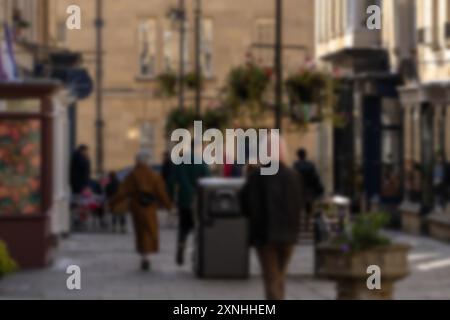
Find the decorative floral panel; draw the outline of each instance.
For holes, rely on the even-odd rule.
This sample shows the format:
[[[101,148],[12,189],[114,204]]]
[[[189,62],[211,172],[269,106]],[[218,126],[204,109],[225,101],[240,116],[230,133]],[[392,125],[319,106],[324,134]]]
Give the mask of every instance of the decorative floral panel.
[[[8,120],[0,120],[0,216],[9,215],[32,215],[40,213],[41,205],[41,126],[40,120],[32,119]]]

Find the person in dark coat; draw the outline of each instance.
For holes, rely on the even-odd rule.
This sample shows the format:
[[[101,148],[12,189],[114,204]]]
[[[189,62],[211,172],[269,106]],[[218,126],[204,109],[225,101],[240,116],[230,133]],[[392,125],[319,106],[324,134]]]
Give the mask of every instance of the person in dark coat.
[[[169,152],[165,152],[163,156],[163,160],[162,164],[161,173],[162,177],[167,184],[171,174],[172,163],[171,161]]]
[[[308,159],[306,150],[301,149],[297,151],[298,161],[295,161],[294,168],[298,173],[302,180],[304,187],[304,210],[305,215],[306,223],[307,224],[313,213],[313,209],[315,200],[322,196],[324,192],[324,188],[321,181],[320,177],[314,164],[310,161]]]
[[[194,164],[193,161],[194,155],[192,152],[192,164],[188,164],[172,165],[171,173],[168,184],[169,192],[171,199],[176,200],[178,211],[179,221],[178,225],[177,248],[175,261],[179,265],[184,265],[184,253],[188,236],[194,228],[194,222],[193,203],[198,180],[201,178],[210,176],[210,172],[209,168],[205,163],[199,164]]]
[[[253,170],[249,175],[241,193],[241,207],[243,211],[249,218],[250,244],[256,248],[262,269],[267,300],[280,300],[285,298],[285,281],[288,265],[299,237],[299,217],[302,207],[302,185],[297,173],[286,165],[286,149],[284,141],[280,138],[280,156],[278,160],[280,164],[278,172],[274,175],[261,175],[261,168]]]
[[[88,147],[85,145],[80,145],[77,149],[73,154],[71,159],[70,166],[70,183],[71,189],[73,194],[78,195],[82,193],[87,187],[89,187],[90,182],[91,170],[91,166],[89,157],[88,152]]]

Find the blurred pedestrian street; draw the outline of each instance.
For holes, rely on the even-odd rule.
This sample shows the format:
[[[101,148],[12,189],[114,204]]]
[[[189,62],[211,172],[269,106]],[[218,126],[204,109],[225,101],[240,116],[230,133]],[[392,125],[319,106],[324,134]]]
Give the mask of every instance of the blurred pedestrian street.
[[[252,251],[250,280],[199,280],[194,277],[190,261],[182,268],[177,267],[174,262],[176,230],[168,225],[162,216],[161,239],[161,252],[152,258],[152,272],[142,273],[139,269],[139,257],[133,253],[133,240],[131,229],[126,235],[116,234],[74,234],[62,241],[55,254],[54,264],[47,269],[36,271],[22,271],[5,278],[0,285],[0,299],[141,299],[145,300],[186,299],[240,300],[263,299],[263,290],[259,266]],[[450,299],[450,248],[445,244],[426,238],[406,236],[394,232],[391,236],[399,242],[408,243],[414,247],[410,254],[411,276],[397,285],[396,299]],[[312,275],[313,255],[311,246],[298,246],[288,276],[288,299],[300,300],[319,299],[334,299],[335,295],[334,285],[330,282],[314,279]],[[65,272],[68,265],[77,265],[81,267],[81,290],[69,291],[66,287],[66,280],[68,276]]]

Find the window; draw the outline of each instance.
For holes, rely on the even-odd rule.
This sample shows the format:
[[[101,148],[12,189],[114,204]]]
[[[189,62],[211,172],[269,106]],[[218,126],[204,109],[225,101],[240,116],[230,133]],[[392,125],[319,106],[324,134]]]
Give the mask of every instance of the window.
[[[319,34],[319,38],[320,42],[324,42],[327,40],[326,27],[326,20],[327,20],[325,15],[326,13],[326,4],[325,0],[318,0],[317,3],[317,7],[318,15],[316,15],[318,21],[317,22],[318,26],[317,26]]]
[[[151,122],[145,121],[147,122],[143,122],[140,126],[140,135],[139,133],[140,141],[140,149],[147,152],[150,156],[150,162],[154,164],[156,150],[155,149],[155,125]]]
[[[382,122],[382,180],[381,193],[384,198],[397,198],[401,197],[401,188],[402,160],[401,137],[402,133],[401,129],[402,115],[401,109],[396,100],[395,99],[383,99]]]
[[[447,47],[450,46],[450,0],[447,0],[446,3],[446,13],[445,30],[445,36]]]
[[[262,19],[257,21],[256,32],[256,42],[259,46],[255,57],[257,62],[262,65],[268,67],[273,66],[274,58],[273,48],[275,36],[275,22],[271,19]]]
[[[202,27],[201,46],[201,58],[202,70],[205,77],[212,77],[213,73],[213,48],[214,50],[213,43],[213,21],[210,19],[204,19]]]
[[[433,49],[438,49],[440,44],[440,23],[439,4],[440,0],[432,0],[432,16],[431,25],[432,45]]]
[[[347,27],[347,0],[340,0],[340,11],[341,9],[340,16],[340,33],[344,35]]]
[[[67,29],[66,22],[64,21],[59,21],[57,24],[57,41],[59,45],[63,46],[66,44],[67,38]]]
[[[154,77],[156,73],[156,21],[153,19],[145,19],[140,22],[138,27],[139,53],[138,59],[139,63],[139,75],[143,77]]]
[[[179,65],[180,45],[180,35],[179,24],[172,21],[168,19],[165,22],[163,35],[164,49],[164,68],[165,72],[173,72],[179,69]],[[188,68],[189,58],[189,54],[188,27],[187,22],[185,22],[184,30],[186,31],[185,35],[184,48],[184,62],[185,70],[189,69]]]

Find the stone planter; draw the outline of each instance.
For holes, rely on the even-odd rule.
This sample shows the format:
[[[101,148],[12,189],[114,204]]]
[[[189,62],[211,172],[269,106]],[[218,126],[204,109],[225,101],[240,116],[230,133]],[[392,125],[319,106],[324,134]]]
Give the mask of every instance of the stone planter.
[[[421,209],[420,205],[409,202],[404,202],[400,207],[401,216],[402,224],[402,230],[406,233],[414,235],[420,235],[422,232],[422,227],[423,221],[420,213]]]
[[[337,282],[337,300],[388,300],[393,299],[394,283],[408,275],[408,254],[410,247],[405,245],[399,245],[395,244],[390,246],[375,248],[370,250],[348,253],[343,253],[340,248],[336,246],[324,245],[319,246],[317,250],[318,268],[318,277],[331,280]],[[373,265],[379,266],[381,270],[381,289],[370,290],[367,286],[367,279],[371,276],[367,272],[368,267]]]
[[[447,242],[450,242],[450,216],[443,214],[437,213],[432,215],[427,219],[428,223],[429,231],[431,237],[435,239]]]

